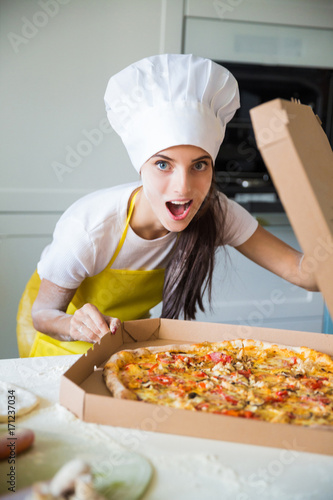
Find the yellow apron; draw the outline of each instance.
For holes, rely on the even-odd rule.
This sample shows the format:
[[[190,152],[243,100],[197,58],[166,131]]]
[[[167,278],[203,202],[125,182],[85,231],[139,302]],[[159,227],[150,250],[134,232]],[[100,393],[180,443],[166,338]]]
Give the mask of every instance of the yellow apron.
[[[93,303],[102,314],[118,318],[122,321],[140,319],[149,316],[150,309],[161,302],[164,282],[164,269],[148,270],[138,270],[116,269],[111,268],[122,247],[125,240],[137,193],[136,192],[131,201],[124,230],[115,252],[106,268],[96,276],[86,278],[80,285],[67,309],[67,314],[72,314],[86,303]],[[33,327],[31,315],[31,308],[37,296],[40,284],[40,279],[36,270],[27,285],[20,302],[17,318],[17,337],[20,357],[48,356],[70,354],[83,354],[91,347],[91,343],[80,341],[59,341],[49,336],[36,331]]]

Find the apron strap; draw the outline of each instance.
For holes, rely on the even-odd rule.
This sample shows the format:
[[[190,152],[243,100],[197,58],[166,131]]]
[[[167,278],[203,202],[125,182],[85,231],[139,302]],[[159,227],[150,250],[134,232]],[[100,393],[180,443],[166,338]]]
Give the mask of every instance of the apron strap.
[[[122,247],[126,237],[130,220],[133,212],[135,203],[135,199],[139,192],[141,188],[134,194],[131,201],[126,221],[124,230],[117,247],[111,260],[108,266],[108,267],[112,267],[112,266],[116,259]]]

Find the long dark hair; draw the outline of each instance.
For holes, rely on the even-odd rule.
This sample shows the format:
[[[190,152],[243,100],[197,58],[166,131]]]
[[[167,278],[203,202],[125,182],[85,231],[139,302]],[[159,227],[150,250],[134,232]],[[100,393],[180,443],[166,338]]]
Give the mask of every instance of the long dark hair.
[[[223,241],[224,222],[223,211],[213,178],[210,190],[198,212],[191,222],[179,236],[174,253],[166,268],[163,295],[163,307],[161,317],[177,319],[182,314],[185,320],[195,319],[198,306],[204,312],[203,295],[207,289],[209,301],[211,303],[212,281],[215,259],[215,254],[217,246],[217,241]]]

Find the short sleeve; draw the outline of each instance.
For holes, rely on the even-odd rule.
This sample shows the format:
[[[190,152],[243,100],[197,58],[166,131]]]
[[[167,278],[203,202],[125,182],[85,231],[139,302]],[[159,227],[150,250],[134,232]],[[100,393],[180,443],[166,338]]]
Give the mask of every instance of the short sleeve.
[[[242,244],[250,238],[256,230],[258,226],[258,222],[249,212],[236,202],[227,198],[223,193],[219,193],[222,210],[222,217],[224,217],[224,223],[223,239],[220,244],[236,247]]]
[[[41,279],[46,279],[62,287],[72,289],[76,289],[87,276],[93,274],[95,263],[95,250],[94,245],[85,229],[80,221],[72,217],[66,217],[59,220],[54,231],[52,243],[45,248],[37,267],[38,273]]]

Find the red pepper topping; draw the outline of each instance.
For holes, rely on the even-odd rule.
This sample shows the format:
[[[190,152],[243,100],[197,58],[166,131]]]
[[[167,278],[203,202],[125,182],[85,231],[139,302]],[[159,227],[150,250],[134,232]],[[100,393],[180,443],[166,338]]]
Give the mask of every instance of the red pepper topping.
[[[219,414],[221,414],[229,416],[245,418],[258,420],[258,419],[252,411],[246,410],[239,410],[227,409],[223,409],[221,410],[217,410],[212,413]]]
[[[236,410],[227,409],[223,409],[225,410],[222,410],[214,412],[214,413],[223,414],[225,415],[238,417],[240,416],[240,412]]]
[[[323,384],[324,381],[329,379],[326,377],[322,377],[324,378],[314,379],[309,378],[309,379],[305,381],[305,385],[310,388],[310,389],[315,390],[322,388]]]
[[[209,404],[204,402],[203,402],[199,403],[199,404],[195,406],[195,409],[200,411],[201,410],[206,409],[204,408],[208,409],[209,408]]]
[[[250,378],[251,372],[249,369],[247,370],[238,370],[238,373],[242,375],[248,379]]]
[[[234,405],[236,405],[238,404],[238,400],[234,397],[228,394],[226,394],[224,388],[220,386],[217,386],[213,392],[217,392],[219,394],[228,402]]]
[[[184,362],[186,357],[185,355],[178,354],[177,353],[174,357],[175,360],[179,360],[183,362]]]
[[[149,370],[148,373],[151,374],[154,370],[157,366],[158,368],[158,363],[154,364]]]
[[[173,378],[168,376],[169,375],[153,375],[155,376],[151,376],[150,379],[153,383],[154,382],[158,383],[162,385],[171,385],[174,381],[174,379]]]
[[[241,412],[241,415],[239,415],[245,418],[249,418],[252,419],[256,418],[255,414],[251,411],[247,410],[244,410],[245,411]]]
[[[289,394],[290,393],[286,390],[276,391],[276,396],[268,396],[265,400],[266,403],[273,403],[284,402],[288,396]]]
[[[277,394],[277,401],[281,402],[286,401],[284,400],[288,397],[289,393],[287,390],[280,390],[282,391],[277,391],[276,396]]]

